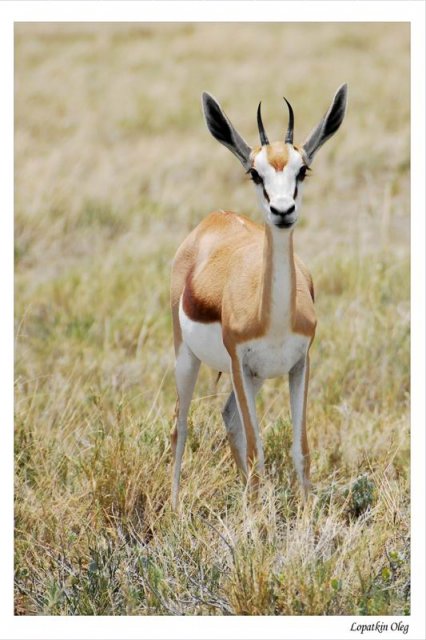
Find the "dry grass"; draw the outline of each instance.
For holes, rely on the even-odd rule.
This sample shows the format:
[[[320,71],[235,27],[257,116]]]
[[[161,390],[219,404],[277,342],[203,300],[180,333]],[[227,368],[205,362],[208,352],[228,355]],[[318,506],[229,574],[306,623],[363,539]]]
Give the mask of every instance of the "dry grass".
[[[172,25],[18,25],[16,29],[16,294],[16,613],[25,614],[406,614],[409,608],[409,26],[392,24]],[[350,108],[343,128],[319,155],[304,195],[303,220],[296,234],[297,251],[311,268],[316,286],[319,327],[312,354],[309,418],[315,492],[309,504],[303,507],[293,484],[289,448],[291,440],[287,386],[284,380],[270,381],[263,389],[258,406],[266,452],[267,474],[259,504],[247,504],[226,444],[219,409],[230,383],[222,380],[216,397],[211,397],[214,379],[206,370],[201,374],[192,408],[182,482],[183,514],[177,519],[169,510],[169,434],[174,402],[173,362],[168,293],[169,269],[173,253],[190,228],[216,206],[238,210],[259,219],[253,194],[237,162],[209,136],[201,117],[199,95],[206,88],[218,97],[246,139],[256,141],[255,108],[262,97],[265,123],[271,139],[282,136],[287,122],[281,95],[291,98],[296,114],[296,138],[303,140],[342,81],[349,82]]]

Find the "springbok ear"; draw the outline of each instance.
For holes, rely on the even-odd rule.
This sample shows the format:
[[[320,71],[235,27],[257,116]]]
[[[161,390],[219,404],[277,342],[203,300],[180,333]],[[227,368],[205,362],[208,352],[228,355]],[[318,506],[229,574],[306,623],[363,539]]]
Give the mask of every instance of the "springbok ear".
[[[318,125],[310,134],[303,145],[303,150],[309,165],[312,161],[317,151],[339,128],[344,118],[347,100],[347,84],[343,84],[338,89],[328,110]]]
[[[231,151],[240,161],[247,171],[251,167],[250,156],[252,150],[235,129],[217,101],[207,92],[203,92],[202,99],[203,110],[207,126],[210,132],[214,137]]]

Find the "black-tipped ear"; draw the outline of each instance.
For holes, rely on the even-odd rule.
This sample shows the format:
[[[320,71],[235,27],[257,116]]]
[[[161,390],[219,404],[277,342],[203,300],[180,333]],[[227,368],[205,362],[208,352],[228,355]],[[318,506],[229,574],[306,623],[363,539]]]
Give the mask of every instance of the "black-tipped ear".
[[[251,167],[250,156],[252,150],[235,129],[217,101],[207,92],[203,92],[202,99],[203,110],[207,126],[211,134],[220,142],[229,149],[240,161],[247,170]]]
[[[328,139],[338,130],[343,120],[345,113],[347,101],[347,84],[343,84],[339,88],[336,93],[329,109],[315,129],[311,133],[303,145],[303,150],[309,165],[312,161],[314,156],[317,151],[324,143]]]

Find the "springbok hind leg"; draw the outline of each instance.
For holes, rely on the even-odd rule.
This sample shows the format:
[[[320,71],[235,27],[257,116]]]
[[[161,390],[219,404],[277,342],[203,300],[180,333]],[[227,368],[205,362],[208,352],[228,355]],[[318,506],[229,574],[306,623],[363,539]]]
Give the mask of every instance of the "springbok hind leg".
[[[240,417],[234,391],[232,391],[222,411],[222,417],[226,428],[228,440],[230,445],[231,451],[239,470],[244,478],[247,479],[247,451],[246,438],[243,426]]]
[[[309,374],[309,356],[304,357],[293,368],[289,374],[290,399],[293,427],[293,436],[292,455],[299,482],[303,490],[305,498],[307,496],[311,487],[310,478],[310,457],[306,427],[306,409]]]
[[[178,504],[178,499],[180,475],[182,461],[187,435],[187,418],[192,397],[200,365],[200,361],[192,352],[186,344],[182,342],[179,348],[176,360],[175,375],[176,379],[177,395],[175,426],[171,436],[173,459],[172,486],[172,508],[176,511]]]
[[[248,457],[246,436],[244,427],[242,423],[234,391],[232,391],[229,396],[222,412],[223,419],[226,429],[228,439],[232,453],[238,468],[244,479],[247,479],[248,474],[247,455]],[[262,380],[251,381],[251,389],[255,397],[261,386]]]
[[[246,461],[248,471],[253,471],[253,473],[248,475],[251,488],[257,488],[260,478],[264,472],[264,454],[256,414],[255,396],[262,383],[262,381],[252,376],[242,365],[236,357],[232,361],[231,374],[232,378],[233,390],[243,431],[245,438],[240,440],[243,445],[239,450],[241,458]]]

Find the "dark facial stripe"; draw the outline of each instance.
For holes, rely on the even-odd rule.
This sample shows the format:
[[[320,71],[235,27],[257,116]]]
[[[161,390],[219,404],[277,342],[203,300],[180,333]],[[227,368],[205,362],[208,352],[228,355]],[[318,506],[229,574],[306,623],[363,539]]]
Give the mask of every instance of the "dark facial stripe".
[[[257,185],[263,186],[262,187],[264,196],[268,203],[270,200],[270,198],[265,188],[264,183],[262,178],[257,171],[253,168],[249,171],[252,181]]]
[[[293,198],[296,199],[296,198],[298,194],[298,184],[299,182],[303,182],[308,176],[307,172],[311,169],[305,165],[302,165],[296,178],[296,184]]]
[[[256,170],[257,169],[252,168],[249,171],[251,179],[256,185],[263,184],[263,180],[262,178]]]

